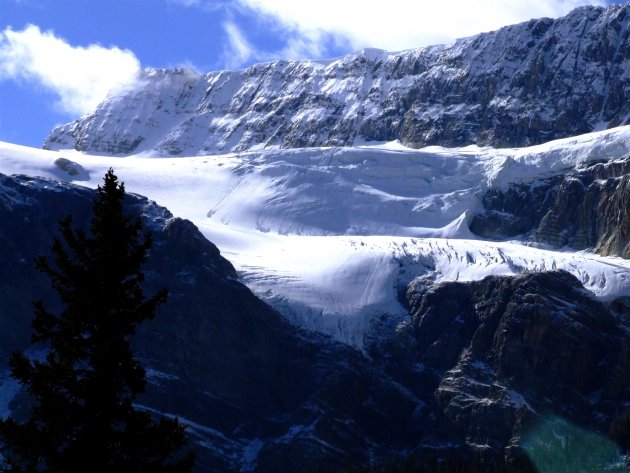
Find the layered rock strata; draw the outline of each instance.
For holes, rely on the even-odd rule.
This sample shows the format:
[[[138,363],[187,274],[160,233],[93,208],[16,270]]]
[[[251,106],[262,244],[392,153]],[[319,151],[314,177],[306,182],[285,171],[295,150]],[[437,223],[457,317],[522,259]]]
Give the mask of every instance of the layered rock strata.
[[[103,102],[92,114],[53,130],[43,145],[48,149],[72,148],[92,153],[129,154],[152,149],[161,154],[207,154],[273,146],[292,148],[316,146],[342,146],[371,141],[398,140],[411,148],[429,145],[457,146],[473,144],[501,147],[526,146],[628,123],[630,116],[630,29],[630,4],[601,7],[582,7],[559,19],[537,19],[457,41],[449,46],[433,46],[396,53],[370,49],[332,61],[279,61],[255,65],[243,70],[200,74],[182,69],[145,71],[134,84]]]

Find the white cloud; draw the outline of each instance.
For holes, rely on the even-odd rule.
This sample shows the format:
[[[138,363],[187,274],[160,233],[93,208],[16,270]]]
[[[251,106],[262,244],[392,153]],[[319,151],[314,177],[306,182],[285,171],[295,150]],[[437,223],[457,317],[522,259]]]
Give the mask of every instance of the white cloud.
[[[605,0],[531,0],[525,1],[503,0],[448,0],[439,2],[424,0],[280,0],[237,0],[242,5],[255,13],[275,20],[292,33],[291,43],[297,44],[298,35],[308,44],[306,52],[326,48],[316,44],[333,36],[340,42],[345,40],[351,48],[375,47],[393,51],[440,43],[447,43],[457,38],[468,36],[537,17],[560,17],[576,7],[588,4],[606,5]]]
[[[226,38],[222,54],[222,66],[228,69],[235,69],[243,65],[257,61],[270,61],[278,59],[301,59],[307,57],[320,57],[325,54],[325,48],[326,40],[320,32],[307,32],[303,34],[295,32],[283,32],[283,37],[285,41],[285,46],[279,50],[271,51],[259,49],[246,38],[244,34],[234,21],[229,20],[222,23]]]
[[[227,42],[223,52],[223,56],[225,65],[228,69],[235,68],[247,62],[254,57],[257,57],[259,54],[253,46],[249,43],[235,23],[231,21],[224,21],[223,27],[227,37]]]
[[[132,52],[114,47],[107,48],[93,44],[86,47],[74,47],[51,32],[43,32],[36,26],[30,25],[20,32],[8,28],[0,33],[0,80],[16,80],[32,82],[44,87],[57,95],[60,110],[71,115],[83,114],[92,111],[107,95],[112,89],[132,80],[140,69],[140,63]]]

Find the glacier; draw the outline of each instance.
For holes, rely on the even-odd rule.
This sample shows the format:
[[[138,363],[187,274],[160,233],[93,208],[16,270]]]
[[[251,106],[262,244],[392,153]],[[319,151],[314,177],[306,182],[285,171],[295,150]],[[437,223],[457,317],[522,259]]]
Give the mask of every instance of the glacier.
[[[91,155],[68,148],[52,152],[0,142],[0,173],[48,177],[95,188],[106,170],[112,166],[131,192],[142,194],[171,210],[176,215],[193,221],[236,267],[241,280],[294,324],[326,333],[361,350],[372,319],[384,315],[402,323],[409,314],[400,302],[399,289],[418,276],[434,282],[479,280],[489,275],[506,275],[563,268],[576,276],[590,292],[606,300],[630,294],[630,261],[567,248],[555,249],[523,240],[491,241],[478,238],[468,230],[468,220],[481,206],[481,197],[488,188],[530,181],[576,169],[589,163],[630,157],[630,125],[523,148],[496,148],[472,146],[453,148],[433,146],[413,150],[396,141],[345,147],[315,147],[283,150],[275,148],[213,155],[169,157],[153,149],[126,157]]]

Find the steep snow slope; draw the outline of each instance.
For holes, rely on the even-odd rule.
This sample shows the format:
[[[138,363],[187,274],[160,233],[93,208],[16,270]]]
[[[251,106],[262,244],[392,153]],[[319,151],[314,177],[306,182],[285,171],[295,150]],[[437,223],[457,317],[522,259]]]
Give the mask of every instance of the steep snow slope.
[[[345,146],[371,141],[399,141],[414,148],[435,144],[451,146],[467,145],[524,146],[626,124],[630,118],[630,3],[605,8],[587,7],[576,9],[564,18],[535,20],[456,41],[453,45],[428,47],[396,53],[369,49],[332,61],[281,61],[255,65],[240,71],[224,71],[200,74],[184,69],[146,71],[133,86],[102,103],[95,112],[54,130],[45,142],[46,149],[75,148],[86,152],[125,155],[157,148],[162,154],[189,155],[248,150],[273,146],[288,148],[323,146]]]
[[[172,210],[174,214],[192,220],[238,269],[243,280],[257,293],[298,324],[324,331],[360,348],[372,317],[384,314],[401,317],[406,312],[399,302],[398,289],[419,275],[432,281],[475,280],[485,276],[564,268],[578,277],[590,291],[607,299],[630,293],[630,261],[583,252],[559,251],[526,246],[521,242],[495,242],[475,240],[466,221],[479,206],[483,190],[517,181],[531,181],[590,162],[630,156],[630,127],[623,127],[522,149],[500,149],[472,147],[452,149],[431,147],[413,151],[397,143],[343,148],[314,148],[291,150],[272,150],[198,157],[158,158],[148,153],[124,158],[85,155],[73,150],[51,152],[4,144],[0,145],[0,172],[49,176],[95,187],[108,167],[113,166],[130,191],[146,195]]]

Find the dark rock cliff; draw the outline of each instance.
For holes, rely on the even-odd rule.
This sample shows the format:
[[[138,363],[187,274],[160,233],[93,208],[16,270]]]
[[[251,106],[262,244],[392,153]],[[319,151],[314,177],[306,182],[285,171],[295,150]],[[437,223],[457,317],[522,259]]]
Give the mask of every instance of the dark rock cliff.
[[[278,145],[284,148],[349,145],[354,142],[399,140],[410,147],[433,145],[455,146],[473,144],[501,147],[530,145],[627,123],[630,112],[630,77],[627,73],[630,59],[630,4],[601,7],[582,7],[557,20],[538,19],[460,40],[450,46],[432,46],[393,54],[371,49],[330,62],[280,61],[255,65],[245,70],[213,72],[203,75],[181,69],[146,71],[133,88],[100,104],[95,112],[54,130],[43,144],[46,149],[74,148],[93,153],[128,154],[152,148],[166,154],[195,154],[246,150],[255,145]]]
[[[607,432],[610,425],[619,417],[630,398],[630,338],[626,319],[598,301],[569,272],[526,274],[515,277],[488,277],[480,281],[465,283],[454,282],[438,284],[427,290],[410,285],[407,294],[411,304],[419,363],[432,372],[436,408],[441,415],[443,431],[474,448],[499,449],[518,442],[522,431],[542,417],[551,413],[600,432]]]
[[[591,248],[602,255],[617,255],[630,259],[630,157],[622,160],[593,164],[579,170],[527,184],[512,184],[507,187],[490,189],[483,197],[484,212],[475,215],[470,226],[472,232],[487,238],[502,239],[522,236],[556,247],[568,246],[577,249]]]

